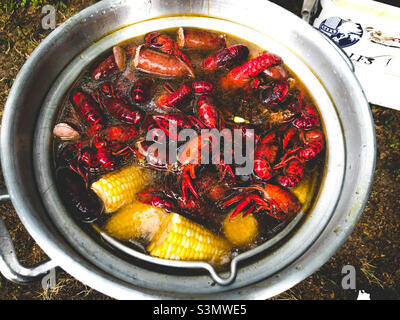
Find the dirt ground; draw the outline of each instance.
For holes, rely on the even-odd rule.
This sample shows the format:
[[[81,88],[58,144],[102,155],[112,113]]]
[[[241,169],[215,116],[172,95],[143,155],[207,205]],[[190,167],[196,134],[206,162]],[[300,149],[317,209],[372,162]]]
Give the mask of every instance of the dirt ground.
[[[372,191],[366,208],[357,226],[349,239],[328,262],[312,275],[291,289],[275,297],[274,299],[299,300],[303,299],[322,300],[338,299],[347,300],[356,299],[360,289],[370,294],[371,299],[400,299],[400,293],[400,131],[400,112],[371,106],[375,122],[378,151],[376,172]],[[41,10],[31,5],[17,10],[12,14],[0,7],[0,117],[10,89],[19,70],[34,49],[50,32],[41,28]],[[24,286],[11,283],[0,276],[0,299],[6,300],[19,299],[73,300],[86,299],[109,299],[109,298],[80,283],[62,270],[57,270],[57,287],[53,290],[43,290],[39,282]],[[44,253],[27,233],[10,204],[1,204],[0,215],[6,222],[17,249],[17,255],[23,264],[30,265],[46,258]],[[64,1],[67,5],[57,11],[57,24],[61,23],[74,14],[97,1],[91,0]],[[356,270],[357,279],[356,284],[357,290],[344,290],[341,286],[343,265],[353,265]],[[283,1],[275,1],[298,14],[301,0]],[[0,189],[5,183],[0,179]]]

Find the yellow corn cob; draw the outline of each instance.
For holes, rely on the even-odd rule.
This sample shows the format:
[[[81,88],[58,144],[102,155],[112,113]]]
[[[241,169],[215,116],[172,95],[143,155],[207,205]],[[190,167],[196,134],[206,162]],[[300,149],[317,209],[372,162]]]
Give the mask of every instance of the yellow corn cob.
[[[161,258],[173,260],[200,261],[207,261],[211,263],[220,265],[229,261],[230,247],[229,243],[224,239],[215,235],[210,231],[199,225],[180,215],[172,212],[168,217],[165,218],[160,228],[147,248],[150,255]]]
[[[148,170],[136,164],[133,164],[119,170],[111,172],[107,174],[91,185],[91,189],[95,192],[104,203],[105,207],[105,212],[108,213],[116,211],[124,205],[131,203],[135,198],[136,194],[148,187],[154,182],[155,176]]]
[[[164,209],[156,207],[136,201],[122,208],[110,218],[104,228],[106,232],[112,236],[121,240],[129,240],[141,238],[150,241],[158,230],[164,218],[168,216],[167,212]]]

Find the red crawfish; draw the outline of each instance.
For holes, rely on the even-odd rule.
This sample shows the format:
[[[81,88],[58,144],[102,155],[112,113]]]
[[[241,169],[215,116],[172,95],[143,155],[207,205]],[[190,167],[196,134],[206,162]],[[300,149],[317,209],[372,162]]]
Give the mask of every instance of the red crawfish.
[[[211,71],[222,68],[229,68],[233,66],[238,64],[248,58],[249,53],[249,49],[244,45],[238,44],[225,48],[223,48],[212,54],[204,60],[203,65],[203,69],[206,71]]]
[[[144,116],[143,112],[139,109],[128,105],[122,101],[118,99],[114,98],[109,98],[105,97],[102,102],[104,106],[108,111],[111,115],[122,121],[126,123],[135,124],[142,120]]]
[[[176,201],[173,196],[169,195],[165,190],[160,190],[152,188],[137,194],[138,198],[138,201],[157,207],[165,209],[170,212],[177,212],[179,211],[179,207],[176,202]]]
[[[313,104],[309,103],[305,103],[303,107],[300,108],[300,114],[293,122],[293,124],[296,128],[308,130],[313,128],[317,126],[320,122],[320,118],[317,110]]]
[[[152,87],[154,82],[153,80],[148,78],[144,78],[144,79],[137,80],[134,84],[131,91],[131,96],[133,103],[138,104],[142,104],[148,100],[150,98],[151,92]]]
[[[174,113],[176,114],[155,115],[151,116],[151,119],[154,123],[147,128],[147,132],[149,129],[158,128],[164,132],[166,136],[173,140],[178,141],[178,136],[180,131],[186,129],[193,129],[196,131],[207,128],[200,120],[193,116],[180,113]]]
[[[118,67],[115,59],[114,54],[112,54],[98,64],[94,69],[92,73],[92,78],[95,80],[99,80],[103,79],[107,77],[118,70]]]
[[[61,165],[65,165],[81,176],[88,185],[89,175],[90,172],[105,171],[113,169],[120,159],[119,151],[132,142],[139,136],[139,131],[134,125],[120,125],[106,128],[95,133],[94,136],[89,139],[82,140],[72,144],[68,144],[61,152],[59,159],[61,161]]]
[[[97,168],[99,168],[106,171],[111,170],[115,167],[116,161],[111,149],[106,146],[105,146],[98,148],[96,154]]]
[[[110,84],[104,84],[101,89],[104,94],[108,94],[111,93],[111,97],[102,95],[99,91],[96,91],[93,96],[95,100],[114,117],[121,121],[131,124],[135,124],[144,118],[144,114],[139,108],[130,105],[125,101],[120,98],[113,95],[114,89],[108,89],[114,87]],[[107,91],[103,90],[107,87]]]
[[[162,188],[154,189],[155,188],[144,191],[138,194],[138,201],[144,203],[149,204],[153,206],[162,208],[170,212],[176,212],[184,214],[189,214],[196,217],[202,214],[205,210],[200,210],[201,207],[204,208],[200,203],[199,199],[191,199],[183,200],[180,196],[169,189],[160,189]]]
[[[277,65],[279,66],[275,66],[265,69],[263,72],[269,79],[277,81],[277,80],[281,80],[285,81],[288,79],[289,75],[286,69],[285,69],[283,65]]]
[[[183,54],[176,42],[172,40],[168,35],[162,34],[158,32],[152,32],[147,35],[146,34],[145,41],[146,45],[150,47],[155,48],[161,51],[178,57],[184,61],[189,67],[193,67],[190,61],[185,54]]]
[[[92,222],[100,217],[104,210],[104,205],[103,203],[92,190],[86,187],[84,182],[79,175],[74,172],[74,171],[67,168],[63,168],[58,170],[56,174],[57,184],[60,190],[59,194],[60,194],[64,204],[74,215],[79,220],[83,222]]]
[[[100,85],[100,91],[98,90],[93,93],[92,94],[93,99],[99,103],[101,106],[100,92],[107,96],[108,97],[116,98],[125,102],[126,103],[128,103],[127,99],[122,96],[123,93],[127,90],[127,86],[125,83],[121,81],[116,83],[116,89],[115,86],[110,82],[105,82]]]
[[[96,134],[93,138],[93,145],[97,148],[99,148],[114,144],[115,143],[128,143],[134,140],[139,136],[140,130],[134,125],[118,125],[116,126],[112,126],[104,129]]]
[[[213,89],[213,85],[209,82],[205,81],[191,81],[193,82],[188,82],[181,84],[179,88],[174,91],[170,89],[166,86],[164,88],[169,92],[162,95],[155,101],[157,106],[167,110],[171,108],[177,108],[185,102],[191,97],[193,93],[196,94],[204,94],[211,93]]]
[[[225,36],[216,33],[210,32],[204,30],[184,28],[181,27],[178,29],[177,42],[180,48],[206,51],[214,51],[226,47],[226,41]]]
[[[298,146],[299,142],[299,130],[291,126],[285,125],[283,125],[277,130],[281,132],[282,136],[282,140],[281,145],[282,143],[282,149],[283,153],[285,153],[292,148],[292,149]]]
[[[101,146],[97,148],[91,145],[91,141],[87,140],[68,145],[62,150],[60,157],[62,164],[65,164],[84,179],[87,188],[89,185],[89,174],[95,172],[112,170],[114,168],[118,159],[113,154],[111,149],[107,145]]]
[[[206,127],[210,129],[220,128],[221,126],[220,122],[221,118],[220,116],[217,108],[210,97],[205,95],[203,95],[199,97],[197,105],[196,113],[201,121],[205,124]]]
[[[273,164],[275,163],[279,151],[279,147],[278,138],[276,132],[271,132],[264,137],[257,146],[255,151],[254,160],[254,174],[259,178],[265,180],[269,180],[275,176],[276,172],[273,168]]]
[[[278,175],[276,178],[277,183],[286,188],[292,188],[298,185],[303,178],[304,174],[305,164],[305,162],[297,159],[293,159],[293,160],[287,162],[285,166],[284,165],[282,174]]]
[[[244,216],[253,213],[263,211],[276,219],[283,221],[287,221],[293,218],[301,209],[301,204],[295,195],[280,186],[267,183],[259,183],[246,187],[238,187],[239,193],[235,196],[228,200],[223,205],[224,208],[232,205],[238,203],[236,208],[229,219],[231,219],[241,212],[245,211]]]
[[[272,66],[278,65],[282,63],[282,59],[278,55],[271,53],[265,53],[252,59],[237,67],[233,69],[227,74],[221,78],[221,85],[222,89],[227,90],[233,90],[241,88],[250,83],[251,79],[266,69]]]
[[[151,189],[148,190],[139,194],[139,201],[147,203],[157,207],[161,207],[169,211],[192,215],[196,219],[208,218],[217,224],[220,219],[221,215],[217,216],[218,203],[231,194],[231,180],[224,181],[220,181],[217,172],[213,170],[206,170],[194,181],[194,185],[199,195],[199,198],[190,197],[187,199],[183,199],[177,187],[177,185],[173,175],[168,176],[165,181],[165,185],[163,188]]]
[[[286,188],[292,188],[298,185],[303,178],[305,166],[305,162],[294,158],[291,161],[285,162],[282,168],[280,173],[276,177],[276,182],[282,186]],[[299,147],[299,130],[293,127],[285,125],[279,130],[283,131],[282,143],[282,147],[283,153],[290,153],[295,148]],[[275,166],[275,170],[279,170],[279,166]]]
[[[156,101],[156,105],[159,107],[167,110],[173,108],[177,108],[190,98],[192,91],[190,84],[184,83],[180,85],[180,86],[177,90],[173,91],[166,87],[164,88],[168,90],[168,93],[166,94],[161,95]]]
[[[309,133],[301,131],[299,136],[299,130],[293,127],[290,127],[285,129],[283,140],[283,150],[286,154],[282,158],[279,164],[275,166],[275,170],[282,169],[282,172],[276,177],[276,181],[285,188],[292,188],[298,185],[303,178],[305,167],[305,162],[314,158],[319,154],[323,147],[323,139],[322,132],[318,131]],[[290,146],[293,149],[289,149]]]
[[[182,174],[180,175],[182,195],[184,200],[188,199],[188,195],[187,190],[190,190],[193,195],[199,199],[199,195],[193,186],[192,179],[196,179],[196,168],[205,162],[202,156],[210,154],[210,150],[214,150],[220,147],[219,142],[219,137],[214,136],[213,132],[209,132],[206,137],[202,134],[194,137],[182,147],[180,154],[179,152],[178,161],[182,168]],[[235,176],[231,167],[231,165],[227,164],[221,156],[224,151],[218,150],[219,152],[215,155],[213,152],[214,159],[210,162],[218,164],[220,175],[220,181],[222,181],[228,173],[234,178]]]
[[[276,169],[284,167],[287,163],[294,159],[296,159],[303,162],[311,160],[317,157],[321,152],[324,148],[325,142],[323,132],[319,129],[312,129],[308,131],[300,131],[300,138],[302,145],[294,148],[294,149],[287,152],[281,160],[275,167]]]
[[[140,131],[133,125],[119,125],[106,128],[97,134],[93,139],[93,146],[97,149],[96,158],[99,167],[103,170],[111,170],[125,157],[131,154],[126,152],[131,148],[130,145],[138,138]]]
[[[82,91],[78,90],[73,93],[71,100],[72,104],[74,108],[83,120],[95,131],[101,128],[105,123],[104,117],[99,108],[99,105],[93,100],[91,96],[87,94]]]
[[[301,139],[304,143],[304,147],[300,148],[298,151],[298,155],[300,159],[309,160],[314,159],[324,148],[325,143],[324,138],[323,132],[319,129],[313,129],[305,132],[301,131]]]
[[[213,86],[210,82],[201,80],[197,80],[199,81],[192,81],[191,84],[192,89],[195,94],[210,94],[213,90]]]
[[[141,132],[135,125],[120,125],[116,126],[109,127],[103,130],[96,135],[93,140],[93,144],[99,151],[102,147],[111,151],[110,155],[116,158],[126,156],[125,152],[129,149],[131,144],[136,141],[139,136]]]
[[[129,152],[134,152],[137,160],[145,166],[156,170],[165,171],[174,169],[169,160],[169,153],[167,149],[157,148],[150,148],[154,145],[154,141],[148,141],[143,139],[139,139],[135,144],[133,148],[129,148],[125,150]]]
[[[82,177],[88,187],[89,181],[89,173],[92,169],[97,168],[97,162],[95,161],[96,155],[96,151],[91,145],[91,139],[86,139],[74,143],[66,145],[62,150],[58,159],[61,165],[62,166],[66,166],[75,172]]]
[[[268,108],[275,108],[285,101],[287,99],[289,91],[289,84],[285,81],[276,81],[270,86],[266,88],[261,91],[260,96],[262,103]]]

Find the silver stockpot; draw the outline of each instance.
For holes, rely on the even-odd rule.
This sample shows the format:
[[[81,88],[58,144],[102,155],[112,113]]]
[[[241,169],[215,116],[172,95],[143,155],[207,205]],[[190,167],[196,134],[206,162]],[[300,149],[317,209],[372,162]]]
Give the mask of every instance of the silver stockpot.
[[[373,179],[376,151],[374,127],[369,105],[349,63],[335,45],[295,15],[268,1],[216,0],[193,1],[177,0],[106,0],[89,7],[67,21],[53,32],[38,46],[19,73],[10,92],[3,116],[1,132],[1,162],[7,189],[1,196],[0,200],[10,199],[26,229],[50,259],[34,267],[22,267],[17,260],[9,234],[0,218],[0,270],[7,279],[19,282],[35,281],[57,265],[83,283],[109,296],[120,299],[266,299],[287,290],[310,275],[325,263],[346,240],[359,220],[368,198]],[[104,235],[89,231],[76,224],[65,209],[56,190],[53,174],[53,160],[50,150],[58,103],[77,77],[96,57],[116,44],[154,30],[180,26],[205,28],[232,34],[252,42],[281,56],[289,68],[302,79],[319,107],[322,116],[327,140],[326,165],[321,185],[309,211],[301,215],[272,240],[235,258],[228,271],[218,273],[206,263],[168,261],[149,257],[128,248]]]

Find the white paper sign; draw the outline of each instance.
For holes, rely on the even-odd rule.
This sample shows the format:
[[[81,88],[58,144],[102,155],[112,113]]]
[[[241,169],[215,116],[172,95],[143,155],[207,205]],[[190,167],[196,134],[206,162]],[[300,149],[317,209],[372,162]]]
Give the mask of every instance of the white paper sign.
[[[320,14],[314,21],[314,26],[327,35],[343,49],[353,62],[359,80],[370,103],[394,109],[400,110],[400,8],[369,0],[321,0],[322,10]]]

